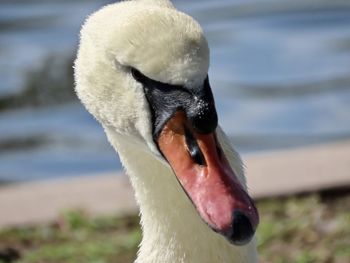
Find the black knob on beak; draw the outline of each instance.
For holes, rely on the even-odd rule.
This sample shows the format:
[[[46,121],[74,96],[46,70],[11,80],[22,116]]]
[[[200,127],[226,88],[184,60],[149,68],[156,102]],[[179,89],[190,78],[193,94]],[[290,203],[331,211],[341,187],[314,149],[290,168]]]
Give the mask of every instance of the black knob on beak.
[[[193,127],[196,131],[200,133],[207,134],[214,132],[218,124],[218,118],[215,106],[213,95],[210,86],[208,76],[204,82],[202,86],[198,89],[193,91],[193,102],[186,106],[186,111],[187,115],[190,120]]]

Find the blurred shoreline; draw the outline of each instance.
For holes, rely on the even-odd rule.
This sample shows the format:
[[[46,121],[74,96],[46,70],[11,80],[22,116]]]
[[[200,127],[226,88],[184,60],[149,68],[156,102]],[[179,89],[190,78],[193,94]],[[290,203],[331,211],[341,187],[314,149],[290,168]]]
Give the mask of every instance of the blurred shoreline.
[[[121,215],[137,213],[138,209],[133,196],[133,191],[127,177],[123,174],[113,173],[97,174],[93,176],[84,176],[67,179],[60,179],[4,185],[0,186],[0,205],[1,209],[0,220],[0,227],[15,225],[29,224],[47,222],[55,219],[60,213],[74,209],[82,210],[93,215],[107,215],[114,214]],[[304,193],[335,189],[348,189],[350,185],[350,139],[341,142],[303,147],[290,150],[280,150],[267,153],[252,154],[244,156],[249,191],[254,198],[258,199],[276,196],[287,196]]]

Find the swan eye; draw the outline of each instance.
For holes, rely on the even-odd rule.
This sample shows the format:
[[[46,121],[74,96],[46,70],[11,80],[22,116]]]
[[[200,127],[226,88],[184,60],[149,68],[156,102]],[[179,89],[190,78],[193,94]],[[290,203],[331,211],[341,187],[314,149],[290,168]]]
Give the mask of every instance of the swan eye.
[[[131,67],[131,73],[134,79],[139,82],[143,84],[145,87],[149,88],[153,88],[165,91],[170,91],[174,89],[182,90],[188,92],[183,86],[179,85],[174,85],[166,83],[161,82],[150,78],[141,73],[140,71],[135,68]]]
[[[138,70],[134,68],[131,68],[131,73],[134,79],[139,82],[144,83],[147,79],[148,78],[144,75]]]

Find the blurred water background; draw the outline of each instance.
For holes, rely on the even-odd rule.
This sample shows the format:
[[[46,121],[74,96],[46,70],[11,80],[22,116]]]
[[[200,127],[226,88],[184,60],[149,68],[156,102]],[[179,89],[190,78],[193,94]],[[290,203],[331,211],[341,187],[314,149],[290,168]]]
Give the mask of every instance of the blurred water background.
[[[210,78],[220,118],[220,122],[240,152],[244,154],[350,138],[350,0],[251,0],[191,1],[179,0],[174,2],[177,7],[195,17],[204,27],[211,49],[211,59]],[[117,156],[108,143],[99,124],[86,112],[76,99],[73,89],[72,64],[77,46],[79,29],[87,14],[109,2],[101,0],[0,0],[0,182],[6,182],[55,178],[93,174],[121,169]]]

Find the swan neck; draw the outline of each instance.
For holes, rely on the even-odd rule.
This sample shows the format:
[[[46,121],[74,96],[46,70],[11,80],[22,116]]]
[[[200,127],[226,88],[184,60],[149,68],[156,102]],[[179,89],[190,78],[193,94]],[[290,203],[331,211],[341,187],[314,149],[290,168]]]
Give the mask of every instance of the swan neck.
[[[143,233],[143,237],[138,255],[135,263],[200,263],[225,262],[237,263],[257,262],[254,241],[246,246],[238,247],[231,245],[220,235],[212,231],[202,220],[199,216],[193,205],[181,187],[170,167],[158,160],[153,155],[134,144],[130,143],[128,139],[117,136],[112,136],[108,135],[109,139],[118,152],[121,160],[129,176],[135,192],[136,200],[140,208],[141,222]]]

